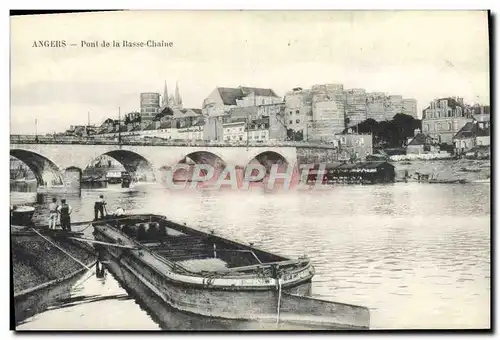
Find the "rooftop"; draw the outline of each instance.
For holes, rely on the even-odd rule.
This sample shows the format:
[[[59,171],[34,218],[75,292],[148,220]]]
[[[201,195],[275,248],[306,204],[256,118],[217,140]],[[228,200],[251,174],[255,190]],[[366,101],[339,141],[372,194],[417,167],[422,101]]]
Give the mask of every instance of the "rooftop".
[[[278,97],[275,92],[271,89],[247,87],[230,88],[218,87],[217,90],[225,106],[226,105],[237,105],[236,100],[239,100],[253,93],[257,96]]]
[[[416,146],[419,145],[424,145],[428,143],[428,139],[429,137],[422,133],[418,133],[408,144],[408,146],[412,145]]]
[[[490,136],[490,127],[485,128],[481,128],[480,124],[476,122],[468,122],[461,128],[453,138],[470,138],[478,136]]]

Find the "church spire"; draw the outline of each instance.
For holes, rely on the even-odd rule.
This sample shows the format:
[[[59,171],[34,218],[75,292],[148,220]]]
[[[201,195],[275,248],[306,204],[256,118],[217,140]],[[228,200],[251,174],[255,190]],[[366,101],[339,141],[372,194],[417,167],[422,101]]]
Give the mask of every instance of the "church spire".
[[[176,85],[174,101],[174,105],[177,107],[182,108],[182,99],[180,95],[179,86],[178,82],[177,80]]]
[[[165,107],[169,106],[169,101],[167,85],[167,81],[165,79],[164,90],[162,101],[162,106]]]

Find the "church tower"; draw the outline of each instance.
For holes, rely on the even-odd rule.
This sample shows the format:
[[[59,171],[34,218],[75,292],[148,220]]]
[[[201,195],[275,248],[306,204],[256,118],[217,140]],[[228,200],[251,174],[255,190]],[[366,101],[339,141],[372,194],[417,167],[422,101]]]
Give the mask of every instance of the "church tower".
[[[174,100],[174,106],[177,108],[181,109],[183,107],[182,103],[182,99],[180,95],[179,86],[178,82],[177,80],[176,85]]]
[[[169,95],[167,86],[167,82],[165,80],[164,90],[162,98],[162,104],[161,106],[162,110],[168,107],[172,109],[183,109],[182,98],[180,94],[178,81],[176,84],[175,92],[173,95]]]
[[[164,91],[162,99],[162,103],[161,108],[163,109],[168,106],[169,106],[169,99],[168,95],[167,82],[165,81],[164,87]]]

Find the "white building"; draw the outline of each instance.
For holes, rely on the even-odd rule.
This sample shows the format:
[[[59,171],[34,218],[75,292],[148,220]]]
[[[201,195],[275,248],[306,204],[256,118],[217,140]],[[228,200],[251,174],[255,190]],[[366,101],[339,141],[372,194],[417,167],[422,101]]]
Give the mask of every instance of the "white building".
[[[247,121],[243,119],[238,119],[237,121],[229,122],[223,124],[223,135],[224,141],[229,142],[237,142],[246,141],[246,127]]]
[[[212,116],[216,116],[228,114],[231,109],[237,107],[245,107],[254,106],[277,103],[281,102],[281,98],[277,96],[275,92],[271,89],[246,87],[240,87],[236,88],[230,88],[218,87],[211,92],[203,102],[202,109],[204,115]]]

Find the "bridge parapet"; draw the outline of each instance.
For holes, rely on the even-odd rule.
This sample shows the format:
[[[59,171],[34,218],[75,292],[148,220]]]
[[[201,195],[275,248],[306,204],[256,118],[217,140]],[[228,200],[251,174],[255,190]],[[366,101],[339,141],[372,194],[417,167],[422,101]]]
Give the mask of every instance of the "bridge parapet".
[[[239,148],[250,147],[268,147],[272,148],[281,147],[308,148],[335,149],[338,147],[333,144],[329,144],[313,142],[277,141],[259,142],[237,142],[193,140],[169,140],[157,138],[131,139],[122,139],[120,142],[115,139],[92,137],[87,137],[51,136],[17,135],[10,135],[10,144],[67,144],[90,145],[96,145],[151,146],[194,147],[235,147]]]

